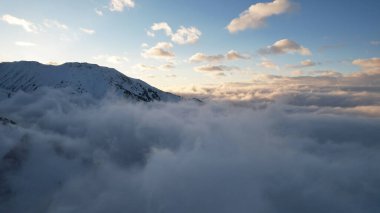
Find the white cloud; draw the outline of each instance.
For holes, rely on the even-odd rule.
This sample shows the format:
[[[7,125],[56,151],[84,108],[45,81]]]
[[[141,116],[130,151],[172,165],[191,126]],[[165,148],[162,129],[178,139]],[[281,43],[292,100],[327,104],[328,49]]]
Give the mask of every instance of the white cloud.
[[[240,14],[238,18],[233,19],[227,27],[228,31],[232,33],[245,30],[249,28],[255,29],[264,26],[266,19],[272,16],[281,14],[289,12],[292,10],[293,6],[290,0],[274,0],[273,2],[267,3],[258,3],[250,6],[249,9]]]
[[[215,63],[223,61],[225,59],[224,55],[213,55],[209,56],[204,54],[205,53],[197,53],[195,54],[189,58],[189,61],[192,63],[207,62],[211,63]]]
[[[366,72],[366,74],[380,74],[380,58],[370,58],[368,59],[357,59],[352,62],[352,64],[359,66],[363,69],[362,70]]]
[[[362,213],[379,212],[378,189],[380,176],[379,167],[379,129],[380,123],[379,118],[369,118],[359,113],[379,116],[379,109],[375,105],[365,106],[344,107],[343,103],[366,103],[366,97],[354,93],[316,90],[312,93],[289,90],[280,91],[276,87],[257,89],[247,87],[247,93],[256,98],[245,102],[205,102],[201,104],[188,102],[172,103],[134,103],[112,99],[98,101],[86,96],[77,97],[52,91],[30,94],[20,93],[1,102],[0,107],[3,116],[15,121],[16,125],[0,124],[0,135],[2,204],[0,208],[3,212],[41,212],[41,208],[51,212],[79,212],[83,213],[108,212],[221,213],[230,212],[290,213],[309,212],[327,212]],[[215,88],[201,88],[205,94],[240,95],[245,86],[228,84]],[[275,94],[271,99],[259,99]],[[330,107],[329,103],[343,105]]]
[[[226,55],[227,60],[236,60],[241,59],[245,60],[246,59],[250,59],[250,56],[249,55],[245,55],[238,52],[234,50],[230,50]]]
[[[370,44],[374,46],[379,46],[380,45],[380,41],[371,41]]]
[[[297,43],[288,39],[284,39],[277,41],[272,45],[267,47],[260,50],[259,49],[259,53],[264,54],[285,54],[289,53],[292,54],[297,53],[301,55],[310,55],[312,54],[310,50],[309,49],[304,47]]]
[[[145,49],[142,54],[143,57],[148,58],[162,59],[166,59],[166,60],[174,58],[175,56],[174,52],[171,50],[173,46],[171,43],[167,42],[160,42],[156,44],[156,45],[149,49]]]
[[[186,27],[181,26],[172,36],[172,41],[178,44],[193,44],[197,42],[202,34],[201,31],[194,27],[184,28]]]
[[[127,57],[123,56],[111,55],[105,54],[103,55],[99,55],[94,57],[95,60],[101,60],[111,64],[121,64],[129,61]]]
[[[312,59],[308,59],[303,61],[302,60],[299,64],[293,65],[287,65],[288,68],[293,68],[300,69],[309,67],[313,67],[319,64],[320,63],[317,63],[311,60]]]
[[[97,15],[99,16],[103,16],[103,12],[100,10],[96,8],[94,10]]]
[[[125,7],[132,8],[136,7],[135,6],[135,4],[134,0],[111,0],[109,5],[109,9],[112,11],[122,12],[123,11]]]
[[[80,28],[80,30],[84,33],[91,35],[95,34],[95,30],[86,28]]]
[[[16,40],[15,45],[20,46],[27,47],[31,47],[36,46],[36,44],[31,42],[21,41],[17,41]]]
[[[18,18],[14,16],[7,14],[2,16],[1,20],[11,25],[14,25],[22,27],[25,31],[35,33],[39,32],[38,31],[38,27],[33,23],[24,19],[20,18]]]
[[[62,30],[67,30],[69,29],[67,25],[64,24],[59,22],[60,21],[54,20],[45,19],[43,23],[44,26],[48,28],[56,28]]]
[[[228,71],[235,71],[240,70],[240,68],[232,66],[220,65],[204,65],[200,66],[194,67],[194,71],[199,72],[207,73],[211,73],[215,72],[218,73],[222,73]]]
[[[173,34],[172,31],[171,27],[165,22],[161,22],[159,23],[155,23],[151,26],[151,30],[153,31],[157,31],[162,30],[166,32],[164,33],[168,36],[171,36]]]
[[[264,68],[269,69],[279,70],[279,66],[274,63],[273,61],[267,59],[263,60],[262,61],[262,62],[258,65]]]
[[[218,54],[220,55],[207,55],[203,53],[197,53],[192,56],[189,58],[189,62],[194,63],[208,62],[209,63],[217,63],[223,61],[228,60],[232,61],[233,60],[243,59],[242,60],[250,59],[250,56],[248,55],[242,54],[234,50],[230,50],[229,52],[224,55]]]
[[[171,38],[171,39],[174,43],[183,45],[184,44],[193,44],[197,42],[202,34],[200,30],[195,27],[191,27],[185,28],[187,27],[181,26],[174,34],[172,29],[168,23],[164,22],[159,22],[161,23],[154,23],[151,27],[151,31],[147,31],[147,35],[151,37],[155,37],[154,31],[158,31],[163,30],[167,36]]]

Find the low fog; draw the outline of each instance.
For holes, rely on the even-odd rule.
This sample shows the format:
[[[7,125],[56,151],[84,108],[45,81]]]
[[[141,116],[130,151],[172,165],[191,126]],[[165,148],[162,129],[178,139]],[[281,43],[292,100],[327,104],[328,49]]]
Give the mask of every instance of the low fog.
[[[316,212],[375,213],[380,212],[380,143],[380,118],[374,114],[362,113],[378,105],[378,99],[370,97],[368,92],[359,91],[353,95],[350,90],[337,93],[283,94],[244,102],[218,101],[167,103],[133,103],[111,97],[98,101],[89,96],[69,95],[64,91],[42,89],[32,94],[20,92],[0,103],[0,212],[27,213],[47,212],[62,213],[80,212],[87,213],[105,212],[190,213],[198,212],[240,213],[251,212],[274,213]]]

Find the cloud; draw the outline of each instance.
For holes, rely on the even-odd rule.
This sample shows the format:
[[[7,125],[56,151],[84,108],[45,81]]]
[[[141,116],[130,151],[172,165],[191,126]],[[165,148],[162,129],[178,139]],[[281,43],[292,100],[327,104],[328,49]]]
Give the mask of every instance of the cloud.
[[[197,42],[202,34],[201,31],[194,27],[190,27],[188,28],[181,26],[172,36],[172,41],[178,44],[193,44]]]
[[[91,35],[95,34],[95,30],[86,28],[80,28],[80,30],[84,33]]]
[[[206,62],[215,63],[223,61],[225,59],[224,55],[214,55],[210,56],[206,55],[203,53],[197,53],[195,54],[189,58],[189,61],[192,63]]]
[[[348,74],[344,74],[331,70],[317,70],[306,72],[298,71],[293,77],[277,75],[263,74],[256,73],[252,75],[252,80],[241,82],[228,82],[221,85],[218,84],[199,86],[195,92],[192,88],[181,88],[182,94],[204,98],[216,100],[231,100],[249,102],[273,102],[281,100],[284,103],[300,106],[301,105],[312,109],[316,106],[329,107],[337,107],[344,108],[345,111],[351,111],[347,108],[361,106],[365,107],[380,106],[380,72],[377,72],[365,70]],[[328,112],[332,109],[326,109]]]
[[[359,66],[364,70],[373,71],[380,70],[380,58],[371,58],[369,59],[357,59],[352,62],[352,64]]]
[[[369,213],[380,211],[378,183],[380,177],[379,164],[379,132],[380,120],[356,113],[370,108],[356,108],[357,112],[317,106],[337,100],[359,102],[358,97],[350,93],[320,98],[323,90],[310,93],[303,92],[304,97],[290,94],[288,98],[295,97],[300,103],[310,101],[318,107],[304,106],[289,105],[283,99],[273,103],[259,100],[246,103],[224,102],[184,103],[151,103],[145,104],[109,99],[100,101],[84,96],[79,97],[53,90],[43,90],[39,93],[27,94],[21,92],[0,103],[1,115],[15,121],[16,125],[0,123],[0,159],[1,212],[61,212],[145,212],[190,213],[221,212],[281,212],[285,213],[304,212],[316,213],[321,212]],[[263,89],[252,93],[265,94]]]
[[[129,59],[128,58],[124,56],[110,55],[105,54],[103,55],[98,55],[93,58],[96,60],[101,60],[111,64],[121,64],[129,61]]]
[[[39,31],[37,26],[33,23],[24,19],[20,18],[18,18],[14,16],[8,14],[1,16],[1,20],[11,25],[14,25],[22,27],[25,31],[33,33],[37,33]]]
[[[100,10],[96,8],[95,7],[94,12],[99,16],[103,16],[103,14],[102,10]]]
[[[273,54],[288,54],[288,53],[292,54],[297,53],[301,55],[310,55],[312,54],[310,50],[309,49],[304,47],[297,43],[288,39],[283,39],[278,41],[277,41],[272,45],[265,48],[260,49],[259,52],[259,53],[264,55]]]
[[[56,28],[62,30],[68,30],[69,28],[68,26],[56,20],[45,19],[43,23],[44,26],[48,28]]]
[[[371,41],[370,44],[374,46],[379,46],[380,45],[380,41]]]
[[[168,23],[164,22],[159,22],[161,23],[154,23],[151,27],[151,31],[147,31],[147,35],[151,37],[155,37],[154,31],[158,31],[162,30],[165,32],[166,36],[170,37],[172,42],[182,45],[187,44],[193,44],[197,42],[202,34],[200,30],[195,27],[191,27],[185,28],[187,27],[182,26],[174,33]]]
[[[215,74],[220,76],[224,76],[225,75],[224,72],[235,71],[240,70],[240,68],[232,66],[220,65],[204,65],[200,66],[194,67],[194,71],[204,73],[210,73],[215,75]]]
[[[175,67],[175,65],[174,64],[169,62],[170,63],[163,64],[158,66],[154,66],[143,64],[141,64],[141,63],[134,66],[134,68],[136,68],[143,71],[159,71],[157,70],[165,71],[169,71],[174,69]]]
[[[171,43],[165,42],[159,42],[154,46],[149,49],[145,49],[142,54],[143,57],[147,58],[164,59],[166,60],[174,58],[175,56],[174,52],[171,50],[173,46]]]
[[[302,61],[298,64],[294,65],[289,65],[286,67],[290,68],[303,69],[301,68],[313,67],[319,64],[309,59],[306,60]]]
[[[209,63],[216,63],[221,62],[227,60],[231,60],[229,61],[241,59],[243,60],[250,59],[250,57],[251,56],[242,54],[234,50],[230,50],[227,54],[223,55],[207,55],[203,53],[197,53],[192,56],[189,58],[189,62],[194,63],[208,62]]]
[[[293,6],[290,0],[274,0],[273,2],[265,3],[257,3],[250,6],[249,9],[240,14],[238,18],[233,19],[227,27],[230,33],[234,33],[239,31],[243,31],[250,28],[255,29],[265,26],[266,19],[272,16],[281,14],[289,12],[292,10]]]
[[[174,69],[175,68],[175,64],[170,62],[159,66],[159,69],[163,71],[169,71]]]
[[[135,6],[135,4],[134,0],[111,0],[109,6],[110,11],[122,12],[123,11],[125,7],[132,8],[136,7]]]
[[[17,41],[16,40],[15,45],[19,46],[28,47],[32,47],[36,46],[36,44],[31,42],[21,41]]]
[[[262,60],[262,61],[259,65],[264,68],[269,69],[279,70],[279,66],[277,65],[272,61],[265,59],[266,60]]]
[[[159,22],[161,23],[155,23],[151,26],[151,30],[154,31],[158,31],[163,30],[167,36],[171,36],[172,34],[172,30],[170,26],[169,27],[168,23],[164,22]]]
[[[249,55],[245,55],[238,52],[234,50],[230,50],[226,55],[227,60],[236,60],[241,59],[245,60],[246,59],[250,59],[250,56]]]

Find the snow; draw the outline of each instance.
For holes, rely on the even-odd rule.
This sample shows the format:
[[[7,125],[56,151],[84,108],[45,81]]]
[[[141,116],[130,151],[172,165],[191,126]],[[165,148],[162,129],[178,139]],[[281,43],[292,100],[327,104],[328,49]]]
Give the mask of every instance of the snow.
[[[67,63],[58,66],[52,65],[45,65],[37,62],[29,61],[21,61],[19,62],[8,62],[0,63],[0,100],[10,96],[17,91],[32,92],[44,87],[55,88],[71,88],[73,94],[79,94],[88,93],[95,97],[100,99],[111,93],[121,97],[131,98],[135,100],[148,102],[153,101],[179,101],[182,97],[170,93],[164,92],[140,80],[128,77],[114,69],[86,63]]]

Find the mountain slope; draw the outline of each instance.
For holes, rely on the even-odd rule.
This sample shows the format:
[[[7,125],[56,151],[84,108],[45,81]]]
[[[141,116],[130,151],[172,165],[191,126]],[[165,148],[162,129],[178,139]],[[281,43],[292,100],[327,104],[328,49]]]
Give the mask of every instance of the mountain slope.
[[[8,62],[0,63],[0,100],[12,96],[16,91],[32,92],[44,87],[55,88],[70,88],[74,94],[79,94],[88,93],[97,98],[102,98],[109,93],[139,101],[151,102],[152,101],[178,101],[182,98],[170,93],[164,92],[140,80],[127,77],[121,73],[114,69],[99,66],[94,64],[82,63],[67,63],[58,66],[41,64],[37,62],[21,61],[19,62]]]

